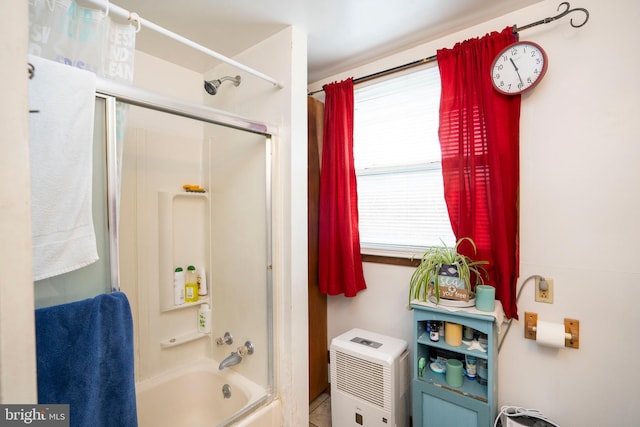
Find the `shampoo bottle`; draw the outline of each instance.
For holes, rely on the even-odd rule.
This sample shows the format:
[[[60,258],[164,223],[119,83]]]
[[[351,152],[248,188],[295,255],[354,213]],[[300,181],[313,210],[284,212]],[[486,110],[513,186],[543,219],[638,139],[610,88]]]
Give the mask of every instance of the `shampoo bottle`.
[[[201,304],[198,313],[198,331],[202,333],[208,333],[211,331],[211,327],[210,318],[211,312],[209,304]]]
[[[197,271],[197,275],[198,291],[199,296],[206,296],[208,293],[206,274],[204,267],[198,267]]]
[[[185,277],[185,284],[184,288],[185,292],[185,302],[189,303],[193,302],[197,302],[199,298],[198,295],[198,289],[197,278],[195,268],[193,265],[189,265]]]
[[[174,276],[174,305],[180,305],[184,304],[185,300],[185,274],[182,268],[179,267],[175,269]]]

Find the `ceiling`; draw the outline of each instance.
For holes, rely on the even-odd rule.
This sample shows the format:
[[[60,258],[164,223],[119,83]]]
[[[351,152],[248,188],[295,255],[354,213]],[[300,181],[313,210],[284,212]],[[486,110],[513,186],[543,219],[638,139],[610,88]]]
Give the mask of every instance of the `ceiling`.
[[[232,57],[292,24],[308,35],[308,82],[315,82],[400,50],[408,48],[525,7],[542,0],[232,0],[114,0],[114,4],[132,12],[153,23],[228,57]],[[135,40],[137,49],[202,73],[218,65],[219,61],[144,27]]]

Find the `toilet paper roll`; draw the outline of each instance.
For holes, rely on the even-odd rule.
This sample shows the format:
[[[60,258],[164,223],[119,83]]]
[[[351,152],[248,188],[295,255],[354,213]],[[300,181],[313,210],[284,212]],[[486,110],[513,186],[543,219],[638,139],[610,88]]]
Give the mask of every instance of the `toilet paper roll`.
[[[556,348],[564,348],[565,342],[565,328],[564,324],[560,324],[542,321],[538,321],[536,329],[536,341],[539,345]]]

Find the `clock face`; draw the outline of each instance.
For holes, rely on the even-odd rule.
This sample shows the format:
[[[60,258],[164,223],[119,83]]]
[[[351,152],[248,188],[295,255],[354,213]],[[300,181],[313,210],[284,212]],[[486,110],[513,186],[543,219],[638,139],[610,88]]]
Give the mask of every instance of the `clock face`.
[[[491,71],[492,82],[495,89],[504,94],[511,95],[520,94],[536,86],[542,78],[546,72],[547,66],[547,56],[543,49],[535,43],[531,42],[516,42],[502,50],[496,57],[493,63]]]

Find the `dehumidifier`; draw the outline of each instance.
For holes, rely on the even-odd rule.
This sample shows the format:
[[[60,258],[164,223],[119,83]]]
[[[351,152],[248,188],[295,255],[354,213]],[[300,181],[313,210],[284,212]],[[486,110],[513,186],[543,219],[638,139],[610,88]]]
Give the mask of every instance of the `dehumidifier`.
[[[332,427],[408,427],[409,383],[408,351],[406,341],[358,329],[353,329],[333,339],[330,348]]]

